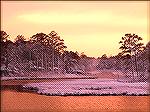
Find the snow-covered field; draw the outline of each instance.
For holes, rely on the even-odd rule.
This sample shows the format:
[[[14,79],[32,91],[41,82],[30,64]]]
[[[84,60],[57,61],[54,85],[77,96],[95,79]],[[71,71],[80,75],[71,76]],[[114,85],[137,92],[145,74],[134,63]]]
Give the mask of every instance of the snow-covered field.
[[[69,81],[70,80],[65,81],[53,82],[48,82],[36,83],[32,83],[24,85],[24,89],[25,88],[35,87],[38,88],[38,93],[41,94],[47,94],[51,95],[53,94],[58,95],[73,94],[71,95],[78,94],[76,95],[87,94],[95,94],[99,95],[104,94],[122,94],[124,93],[128,95],[133,94],[139,95],[140,94],[150,94],[150,92],[149,83],[145,82],[132,83],[118,82],[117,80],[113,79],[76,79]]]
[[[120,76],[124,76],[124,75],[121,71],[117,71],[111,70],[113,71],[108,71],[106,72],[111,72],[110,74],[111,78],[98,78],[96,74],[100,74],[100,76],[102,76],[106,74],[102,72],[104,71],[95,71],[85,75],[77,74],[58,74],[52,75],[50,74],[39,77],[1,77],[1,80],[8,80],[19,79],[17,80],[24,79],[41,79],[39,78],[46,79],[50,78],[55,79],[59,78],[62,79],[73,79],[71,80],[64,80],[53,82],[44,82],[38,83],[40,82],[33,83],[29,83],[25,85],[24,84],[24,88],[29,89],[33,88],[37,88],[38,90],[37,92],[40,94],[45,94],[54,95],[52,94],[59,95],[66,95],[68,94],[75,95],[90,94],[88,95],[94,94],[98,95],[107,94],[122,94],[129,95],[134,94],[138,95],[142,94],[146,94],[150,95],[150,87],[148,82],[138,82],[130,83],[133,81],[129,81],[129,79],[120,78]],[[117,77],[115,78],[111,76],[111,75],[116,75]]]

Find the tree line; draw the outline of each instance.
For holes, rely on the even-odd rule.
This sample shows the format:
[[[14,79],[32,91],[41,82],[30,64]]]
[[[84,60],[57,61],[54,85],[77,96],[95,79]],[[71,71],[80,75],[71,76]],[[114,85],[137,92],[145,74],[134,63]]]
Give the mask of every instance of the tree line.
[[[128,33],[130,34],[125,34],[125,36],[120,39],[122,40],[118,43],[121,44],[121,45],[119,49],[121,49],[121,52],[117,54],[119,55],[109,57],[105,54],[98,58],[99,62],[97,66],[96,66],[98,70],[104,69],[108,69],[119,70],[123,71],[126,77],[134,78],[132,79],[134,80],[136,76],[139,79],[143,80],[149,78],[150,78],[149,73],[150,75],[150,40],[145,47],[143,43],[142,42],[142,38],[135,34]],[[132,74],[132,76],[129,76],[128,73]]]
[[[145,76],[145,73],[150,72],[150,42],[148,42],[146,46],[141,42],[142,38],[135,34],[125,34],[125,36],[121,38],[121,41],[119,42],[121,51],[118,55],[113,56],[109,57],[105,54],[100,57],[99,56],[96,60],[94,57],[89,57],[83,53],[79,54],[78,52],[68,51],[63,39],[61,39],[61,38],[57,32],[53,31],[52,31],[48,34],[42,33],[38,33],[32,36],[27,40],[26,39],[23,35],[18,35],[13,42],[9,39],[11,38],[5,31],[1,31],[1,68],[4,72],[4,74],[2,75],[9,76],[11,73],[14,77],[18,71],[18,74],[29,72],[38,71],[56,73],[84,73],[89,71],[107,69],[120,70],[126,73],[130,72],[131,73],[133,78],[135,77],[135,73],[140,78]]]
[[[48,34],[42,33],[38,33],[30,37],[28,41],[23,35],[18,35],[13,43],[10,39],[10,36],[4,31],[1,31],[1,65],[2,63],[1,70],[2,68],[4,72],[5,71],[4,75],[9,75],[11,70],[13,75],[17,74],[13,72],[20,72],[20,71],[24,73],[26,72],[39,71],[50,71],[53,73],[69,73],[78,72],[82,73],[86,71],[90,70],[90,65],[86,65],[93,58],[87,57],[83,52],[80,56],[78,52],[68,51],[66,50],[67,46],[64,44],[64,40],[59,36],[57,32],[53,31],[52,31]]]

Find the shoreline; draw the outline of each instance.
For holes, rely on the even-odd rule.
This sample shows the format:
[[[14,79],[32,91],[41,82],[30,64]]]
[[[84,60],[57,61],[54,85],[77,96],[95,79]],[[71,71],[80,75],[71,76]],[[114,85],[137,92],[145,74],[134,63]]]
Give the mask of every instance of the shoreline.
[[[71,74],[61,75],[63,74],[53,76],[39,77],[5,77],[1,80],[1,84],[2,90],[8,89],[12,90],[16,90],[18,92],[32,92],[36,94],[50,96],[150,96],[149,88],[148,87],[149,83],[143,82],[137,82],[133,83],[127,82],[121,82],[117,80],[118,75],[117,73],[113,73],[110,71],[101,71],[97,72],[95,72],[84,75]]]
[[[78,79],[51,79],[27,80],[21,80],[17,79],[19,80],[9,80],[1,81],[3,85],[1,85],[1,103],[2,107],[1,110],[5,112],[30,112],[28,111],[37,112],[43,112],[41,111],[48,112],[90,112],[92,111],[97,112],[95,111],[102,112],[114,112],[112,111],[119,112],[132,112],[130,111],[137,112],[149,112],[150,108],[149,107],[150,99],[149,101],[150,95],[145,94],[141,95],[129,95],[125,93],[121,95],[113,94],[114,95],[106,94],[97,95],[93,94],[64,94],[63,95],[57,94],[41,94],[37,93],[38,88],[30,87],[32,88],[23,88],[24,85],[32,83],[38,83],[38,84],[43,82],[47,83],[50,82],[55,84],[65,80],[66,81],[77,81]],[[101,80],[108,81],[104,79],[103,79]]]
[[[1,80],[1,85],[21,85],[29,83],[33,83],[44,82],[50,82],[48,81],[53,82],[54,82],[66,80],[70,80],[85,79],[98,79],[96,78],[89,78],[83,77],[85,78],[29,78],[15,79],[11,79]]]
[[[90,93],[86,94],[86,93],[81,94],[75,93],[76,94],[71,93],[67,93],[63,94],[59,93],[51,93],[53,94],[49,93],[38,93],[38,88],[34,87],[27,88],[23,88],[23,86],[18,85],[14,85],[4,86],[4,84],[1,88],[1,91],[7,91],[7,90],[11,91],[20,92],[27,93],[31,93],[44,96],[66,96],[64,97],[69,96],[150,96],[150,94],[133,94],[135,93],[131,94],[128,94],[125,92],[118,94],[114,93],[110,94],[112,93],[104,93],[100,94]]]
[[[95,79],[98,77],[5,77],[7,78],[2,78],[1,81],[14,80],[42,80],[45,79],[43,80],[48,79],[52,80],[59,79]]]
[[[2,91],[9,90],[13,90],[17,92],[34,93],[39,95],[50,96],[150,96],[150,94],[148,93],[138,93],[140,94],[134,93],[130,93],[130,94],[127,92],[121,92],[117,93],[117,92],[112,93],[114,92],[108,93],[109,92],[99,93],[92,93],[94,92],[90,93],[74,92],[75,93],[69,92],[65,92],[67,93],[61,92],[53,92],[51,93],[47,92],[43,92],[39,90],[41,89],[37,86],[28,86],[29,83],[29,85],[33,83],[34,84],[46,83],[50,83],[50,82],[54,84],[57,83],[65,81],[74,81],[79,79],[53,79],[49,80],[51,79],[42,80],[44,79],[38,80],[25,80],[21,79],[23,80],[8,80],[3,82],[2,80],[3,83],[1,83],[1,89]],[[87,88],[90,90],[95,90],[95,91],[103,89],[105,90],[105,89],[110,89],[112,88],[108,86],[107,88],[106,87],[100,88]]]

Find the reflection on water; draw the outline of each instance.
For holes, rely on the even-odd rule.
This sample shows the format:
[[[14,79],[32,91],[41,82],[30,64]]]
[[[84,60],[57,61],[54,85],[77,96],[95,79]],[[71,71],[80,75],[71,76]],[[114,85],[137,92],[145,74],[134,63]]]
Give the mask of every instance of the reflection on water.
[[[150,98],[150,96],[70,96],[66,97],[60,96],[48,96],[40,95],[29,93],[24,93],[6,90],[1,92],[1,98],[2,112],[149,112],[149,104],[150,102],[148,98]]]

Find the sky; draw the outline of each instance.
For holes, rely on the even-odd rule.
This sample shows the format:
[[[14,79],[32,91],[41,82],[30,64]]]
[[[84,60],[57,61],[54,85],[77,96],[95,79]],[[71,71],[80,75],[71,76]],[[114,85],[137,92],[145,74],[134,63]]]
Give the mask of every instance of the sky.
[[[1,30],[5,31],[10,35],[10,39],[13,40],[19,35],[23,35],[27,38],[29,38],[34,34],[42,32],[48,34],[53,30],[57,32],[62,39],[64,39],[64,42],[67,47],[67,50],[76,51],[80,53],[84,52],[87,56],[94,57],[99,57],[106,53],[109,56],[116,55],[120,52],[119,47],[121,46],[117,43],[121,40],[121,37],[128,33],[134,33],[138,35],[143,38],[144,45],[149,41],[149,25],[148,27],[150,17],[149,12],[150,2],[146,1],[86,1],[1,1]]]

